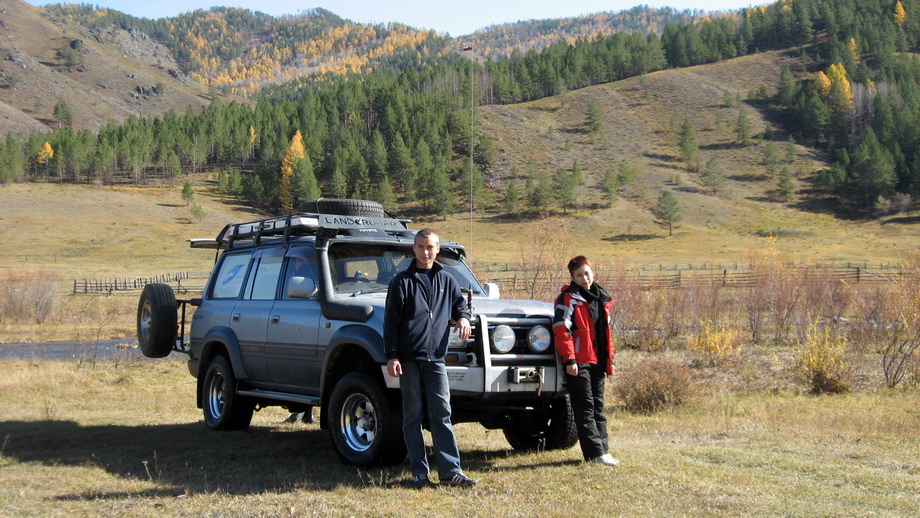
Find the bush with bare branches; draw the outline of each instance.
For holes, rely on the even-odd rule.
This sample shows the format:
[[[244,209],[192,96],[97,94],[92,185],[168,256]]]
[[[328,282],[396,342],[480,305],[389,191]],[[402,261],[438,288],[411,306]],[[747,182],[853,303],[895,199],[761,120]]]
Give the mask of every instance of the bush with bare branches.
[[[0,322],[17,324],[29,322],[40,324],[52,315],[58,296],[58,291],[51,275],[45,271],[24,271],[11,274],[4,278],[0,279]]]
[[[613,391],[628,411],[640,413],[649,413],[684,403],[692,393],[692,386],[687,368],[679,364],[662,360],[645,360],[620,374]]]

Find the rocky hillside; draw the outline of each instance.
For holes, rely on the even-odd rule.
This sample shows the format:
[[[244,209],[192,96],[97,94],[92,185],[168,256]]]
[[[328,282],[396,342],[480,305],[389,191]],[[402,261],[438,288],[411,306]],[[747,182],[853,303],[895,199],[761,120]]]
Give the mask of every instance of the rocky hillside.
[[[61,100],[73,111],[73,127],[95,131],[107,123],[120,123],[132,115],[143,114],[160,115],[172,109],[183,112],[186,107],[204,107],[211,101],[206,88],[190,80],[180,72],[171,52],[142,32],[111,28],[107,30],[90,30],[62,18],[50,18],[43,10],[19,0],[0,0],[0,138],[10,132],[26,132],[58,126],[53,107]]]

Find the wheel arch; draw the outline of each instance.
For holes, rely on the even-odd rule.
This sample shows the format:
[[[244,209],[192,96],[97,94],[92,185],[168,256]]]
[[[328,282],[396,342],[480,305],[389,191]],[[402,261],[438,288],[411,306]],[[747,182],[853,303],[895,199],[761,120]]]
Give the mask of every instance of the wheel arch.
[[[230,362],[233,373],[237,380],[248,379],[248,375],[243,367],[240,349],[238,340],[233,330],[228,327],[221,326],[211,329],[202,340],[203,344],[198,362],[197,387],[196,403],[200,409],[202,405],[201,395],[205,374],[209,365],[214,357],[221,355],[226,356]]]
[[[379,333],[365,326],[347,326],[339,331],[328,344],[323,364],[324,366],[322,384],[322,400],[320,422],[322,428],[326,428],[326,422],[325,415],[327,411],[332,389],[343,376],[351,372],[364,372],[373,378],[388,394],[393,401],[392,391],[388,389],[384,380],[381,366],[387,362],[383,351],[383,340]]]

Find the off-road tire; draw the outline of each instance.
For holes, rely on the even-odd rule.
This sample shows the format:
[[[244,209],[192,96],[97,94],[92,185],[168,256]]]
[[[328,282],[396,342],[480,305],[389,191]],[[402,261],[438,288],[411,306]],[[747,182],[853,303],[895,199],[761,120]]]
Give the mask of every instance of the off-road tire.
[[[503,428],[504,435],[513,449],[520,451],[556,450],[572,448],[578,441],[577,430],[575,424],[573,410],[569,395],[551,401],[546,408],[522,413],[514,417],[510,424]]]
[[[353,216],[377,217],[381,218],[386,217],[385,211],[380,203],[371,200],[353,199],[331,198],[322,198],[305,202],[301,210],[307,212]]]
[[[401,428],[401,410],[387,398],[386,392],[374,378],[364,372],[352,372],[341,378],[333,389],[330,399],[327,421],[331,442],[336,453],[343,462],[361,467],[384,466],[400,462],[407,456]]]
[[[175,346],[178,326],[177,312],[178,304],[172,288],[168,285],[160,283],[150,283],[145,286],[138,303],[137,318],[137,334],[139,346],[144,355],[151,358],[160,358],[168,356]]]
[[[254,411],[254,403],[247,398],[236,394],[236,380],[229,362],[225,356],[215,356],[208,366],[202,386],[201,398],[205,423],[211,430],[244,430],[249,427]]]

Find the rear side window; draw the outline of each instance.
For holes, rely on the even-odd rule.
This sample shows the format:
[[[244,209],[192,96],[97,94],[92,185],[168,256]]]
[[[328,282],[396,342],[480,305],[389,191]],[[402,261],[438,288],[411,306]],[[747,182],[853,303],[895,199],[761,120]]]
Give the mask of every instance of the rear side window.
[[[214,281],[212,289],[212,298],[231,299],[238,297],[246,275],[246,270],[252,253],[244,253],[224,256],[222,263]]]
[[[259,250],[253,260],[253,272],[250,276],[246,291],[243,298],[255,300],[273,300],[276,294],[285,248],[271,248]]]

